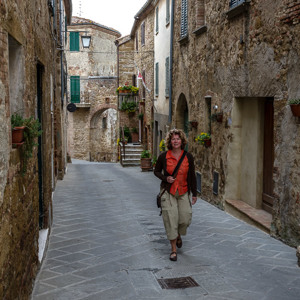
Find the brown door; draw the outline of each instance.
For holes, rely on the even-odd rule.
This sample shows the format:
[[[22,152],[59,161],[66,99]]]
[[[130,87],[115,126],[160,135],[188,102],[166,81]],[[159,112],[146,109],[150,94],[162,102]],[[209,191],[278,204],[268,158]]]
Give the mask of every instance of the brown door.
[[[274,153],[273,130],[274,120],[274,116],[273,99],[268,98],[265,102],[264,117],[264,151],[263,174],[263,187],[262,204],[262,208],[268,212],[272,213],[273,201],[273,171]]]

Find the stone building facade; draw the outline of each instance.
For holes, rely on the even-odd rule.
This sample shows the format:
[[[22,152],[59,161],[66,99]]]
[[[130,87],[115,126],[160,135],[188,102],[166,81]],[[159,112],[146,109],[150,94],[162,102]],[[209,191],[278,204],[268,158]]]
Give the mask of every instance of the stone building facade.
[[[117,96],[116,92],[117,84],[117,49],[115,44],[115,40],[120,37],[120,33],[114,29],[101,25],[89,20],[73,16],[72,23],[68,28],[68,42],[67,49],[69,102],[76,104],[76,111],[68,113],[68,151],[71,157],[81,159],[92,161],[106,161],[113,162],[117,161],[117,140],[119,132],[119,128],[117,116]],[[91,36],[90,48],[83,48],[80,39],[83,36]]]
[[[52,194],[57,179],[62,178],[65,170],[66,160],[63,154],[65,149],[64,122],[65,96],[62,79],[64,70],[64,58],[62,50],[64,46],[64,26],[65,18],[69,23],[71,18],[72,4],[70,0],[60,1],[11,1],[0,1],[0,58],[1,62],[0,79],[0,179],[0,242],[1,246],[0,257],[0,299],[28,299],[32,288],[32,282],[36,274],[39,262],[39,229],[51,229],[52,207]],[[41,124],[42,134],[39,140],[39,146],[34,148],[33,156],[29,160],[26,175],[22,176],[22,166],[24,145],[17,148],[12,147],[12,131],[10,119],[16,112],[24,118],[32,117],[39,120]]]
[[[223,1],[183,0],[175,1],[174,30],[174,46],[172,124],[177,127],[188,129],[189,149],[195,157],[199,190],[202,198],[222,208],[242,213],[246,210],[254,208],[258,213],[266,211],[270,214],[271,226],[271,234],[294,246],[300,244],[300,208],[299,204],[300,194],[299,166],[300,162],[300,135],[299,118],[293,116],[286,100],[300,98],[299,81],[300,83],[299,31],[300,2],[296,0],[240,1]],[[193,140],[202,132],[211,132],[211,147],[204,147]],[[219,112],[223,119],[220,123],[215,118]],[[196,121],[197,125],[189,127],[190,121]]]

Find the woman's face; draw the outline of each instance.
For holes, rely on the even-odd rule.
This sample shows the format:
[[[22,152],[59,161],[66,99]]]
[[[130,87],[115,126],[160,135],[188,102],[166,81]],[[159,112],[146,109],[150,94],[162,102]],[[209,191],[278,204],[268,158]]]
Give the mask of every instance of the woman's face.
[[[177,134],[173,134],[171,140],[172,149],[181,149],[181,146],[182,142],[180,136]]]

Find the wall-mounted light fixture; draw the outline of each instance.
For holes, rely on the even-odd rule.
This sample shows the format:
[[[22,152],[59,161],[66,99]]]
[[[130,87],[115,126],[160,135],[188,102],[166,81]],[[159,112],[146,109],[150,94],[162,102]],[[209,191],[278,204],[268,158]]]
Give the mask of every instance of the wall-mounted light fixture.
[[[88,48],[90,47],[91,37],[92,36],[82,35],[81,37],[83,48]]]

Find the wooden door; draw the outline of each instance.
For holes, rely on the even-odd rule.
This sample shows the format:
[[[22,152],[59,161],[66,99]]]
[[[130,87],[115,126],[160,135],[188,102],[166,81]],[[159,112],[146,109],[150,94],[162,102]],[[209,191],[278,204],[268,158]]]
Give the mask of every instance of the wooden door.
[[[273,131],[274,121],[274,114],[273,99],[266,99],[265,103],[264,114],[264,145],[263,158],[264,156],[263,163],[263,185],[262,204],[262,208],[268,212],[272,213],[273,201],[273,174],[274,152],[274,140],[273,142],[274,135]]]

